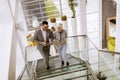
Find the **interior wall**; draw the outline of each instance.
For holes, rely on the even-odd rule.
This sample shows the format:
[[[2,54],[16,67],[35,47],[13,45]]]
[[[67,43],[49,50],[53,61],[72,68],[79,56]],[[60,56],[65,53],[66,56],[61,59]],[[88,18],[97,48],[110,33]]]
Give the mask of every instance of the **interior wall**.
[[[9,66],[10,55],[11,45],[12,34],[13,28],[13,22],[10,11],[8,3],[8,0],[0,0],[0,46],[1,44],[0,48],[0,52],[1,50],[0,55],[1,53],[0,58],[0,80],[8,80],[8,76]]]
[[[116,16],[116,6],[113,2],[113,0],[102,0],[102,48],[106,48],[107,45],[106,40],[106,18]]]
[[[87,0],[87,13],[93,13],[98,11],[98,5],[99,1],[98,3],[99,0]],[[93,4],[94,1],[94,6]],[[93,8],[94,8],[94,9],[93,10]]]

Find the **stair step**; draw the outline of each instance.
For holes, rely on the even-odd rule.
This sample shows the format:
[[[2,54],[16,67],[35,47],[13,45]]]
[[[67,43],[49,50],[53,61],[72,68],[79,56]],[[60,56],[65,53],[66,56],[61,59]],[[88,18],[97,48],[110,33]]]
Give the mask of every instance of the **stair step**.
[[[29,0],[27,1],[21,1],[22,4],[29,4],[37,2],[41,2],[38,0]]]
[[[87,70],[89,68],[85,67],[80,66],[82,65],[77,66],[79,65],[75,66],[73,66],[67,67],[62,69],[62,68],[54,70],[48,71],[49,72],[39,73],[41,74],[37,73],[37,77],[36,75],[37,79],[43,79],[51,77],[60,76],[58,75],[63,75],[75,72]]]
[[[36,0],[21,0],[21,1],[23,8],[24,16],[25,14],[26,23],[28,27],[28,29],[32,30],[34,28],[32,26],[33,16],[36,16],[38,20],[39,24],[40,23],[42,22],[40,21],[47,20],[52,17],[60,17],[60,14],[57,8],[56,9],[56,5],[51,1],[46,1],[42,0],[44,1]]]
[[[69,67],[65,66],[61,67],[61,63],[59,57],[60,56],[50,57],[50,66],[51,68],[48,72],[48,69],[47,71],[43,62],[43,59],[39,60],[38,59],[36,70],[36,77],[39,78],[43,78],[41,79],[49,77],[54,76],[65,74],[67,74],[78,71],[86,70],[87,68],[84,62],[80,63],[80,60],[79,59],[74,57],[74,56],[68,54],[68,58],[70,65]]]

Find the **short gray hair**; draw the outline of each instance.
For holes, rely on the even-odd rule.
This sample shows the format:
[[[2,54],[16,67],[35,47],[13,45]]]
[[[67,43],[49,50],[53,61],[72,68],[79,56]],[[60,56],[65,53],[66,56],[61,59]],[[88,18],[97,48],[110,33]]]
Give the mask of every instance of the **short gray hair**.
[[[63,27],[62,23],[58,23],[58,27],[59,26]]]

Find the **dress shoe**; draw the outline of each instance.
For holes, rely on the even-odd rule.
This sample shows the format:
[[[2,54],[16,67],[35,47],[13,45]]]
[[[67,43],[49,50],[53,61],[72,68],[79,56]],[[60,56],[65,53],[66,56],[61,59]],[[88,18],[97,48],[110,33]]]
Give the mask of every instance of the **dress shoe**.
[[[69,62],[67,62],[66,65],[69,66]]]
[[[50,66],[46,66],[48,67],[45,69],[49,70],[50,68]]]
[[[51,56],[51,54],[48,55]]]
[[[64,66],[64,61],[60,62],[62,63],[62,66]]]

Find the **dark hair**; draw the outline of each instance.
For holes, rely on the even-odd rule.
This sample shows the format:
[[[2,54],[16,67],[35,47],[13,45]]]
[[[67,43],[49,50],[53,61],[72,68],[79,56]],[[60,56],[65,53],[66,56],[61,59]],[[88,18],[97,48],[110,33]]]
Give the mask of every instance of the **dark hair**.
[[[44,24],[48,25],[48,22],[47,21],[43,21],[42,24],[43,26]]]
[[[51,27],[52,30],[55,31],[55,27]]]

